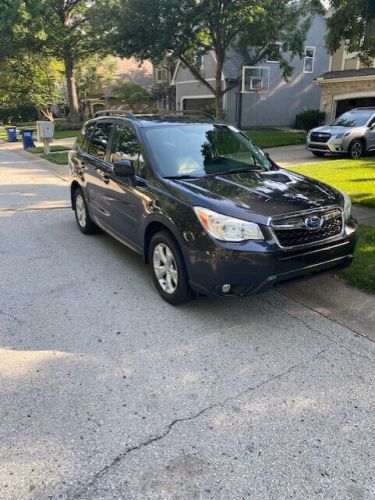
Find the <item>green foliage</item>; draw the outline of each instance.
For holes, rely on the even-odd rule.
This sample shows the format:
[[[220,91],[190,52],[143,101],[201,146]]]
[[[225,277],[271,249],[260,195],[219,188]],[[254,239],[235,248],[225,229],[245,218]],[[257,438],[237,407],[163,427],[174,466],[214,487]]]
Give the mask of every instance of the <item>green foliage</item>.
[[[342,43],[345,43],[348,52],[357,52],[362,62],[366,65],[370,66],[375,55],[375,4],[374,0],[330,0],[330,4],[334,11],[331,17],[327,18],[328,32],[326,42],[329,50],[333,53],[340,47]]]
[[[118,54],[126,57],[133,56],[141,60],[148,59],[159,63],[167,56],[180,61],[189,68],[192,73],[213,95],[216,101],[216,114],[221,115],[223,106],[223,96],[231,87],[223,88],[221,79],[224,62],[228,48],[235,43],[244,51],[251,43],[259,53],[256,58],[257,63],[262,60],[274,49],[275,42],[281,40],[284,48],[293,54],[301,54],[306,32],[310,22],[310,16],[305,17],[307,12],[313,12],[319,2],[315,0],[302,0],[298,3],[286,0],[118,0],[112,15],[115,23],[112,42]],[[216,57],[216,80],[214,84],[207,82],[195,62],[195,56],[207,53],[213,51]],[[280,59],[284,72],[291,72],[284,59]]]
[[[32,121],[38,119],[36,107],[32,106],[26,105],[25,106],[7,107],[0,107],[0,123],[5,124],[9,124],[16,125],[21,122],[26,121]]]
[[[62,119],[56,119],[55,122],[55,131],[64,131],[79,130],[82,128],[80,124],[71,124],[68,120]]]
[[[289,130],[267,129],[256,129],[252,130],[248,130],[246,133],[249,137],[258,147],[263,148],[271,148],[281,146],[304,144],[306,140],[306,133],[298,130]]]
[[[317,109],[309,109],[304,111],[303,111],[296,116],[296,128],[301,129],[308,131],[320,125],[325,121],[326,113],[321,111]]]
[[[0,103],[1,107],[11,109],[25,110],[33,107],[38,110],[41,114],[50,119],[51,117],[50,107],[61,99],[62,65],[52,58],[42,58],[24,51],[13,57],[8,57],[4,63],[0,66]],[[17,120],[25,120],[34,118],[33,114],[23,112],[22,114],[18,114]]]
[[[144,88],[137,84],[132,82],[128,78],[118,82],[112,91],[112,95],[118,100],[127,105],[128,109],[138,105],[147,105],[151,103],[151,96]]]
[[[360,224],[358,232],[358,240],[355,252],[355,258],[353,264],[349,267],[338,273],[339,277],[343,278],[346,282],[359,288],[366,292],[375,293],[375,228]]]
[[[114,57],[110,56],[102,57],[98,54],[94,54],[83,61],[77,68],[76,73],[77,88],[80,96],[83,97],[90,91],[91,87],[99,81],[105,86],[110,86],[115,82],[115,78],[117,67],[117,63]]]
[[[235,41],[234,46],[242,55],[246,65],[255,65],[263,61],[269,60],[278,61],[285,80],[292,75],[293,69],[291,59],[296,56],[302,57],[304,51],[306,36],[315,14],[320,11],[319,4],[306,0],[295,2],[288,0],[264,0],[258,3],[262,8],[249,22],[245,30],[241,31]]]

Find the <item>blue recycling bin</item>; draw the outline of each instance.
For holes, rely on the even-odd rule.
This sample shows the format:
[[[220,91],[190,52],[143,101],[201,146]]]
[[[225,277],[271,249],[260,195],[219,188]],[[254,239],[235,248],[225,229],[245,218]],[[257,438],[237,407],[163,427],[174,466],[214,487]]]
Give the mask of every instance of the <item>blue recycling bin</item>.
[[[8,142],[17,142],[16,127],[6,127],[7,139]]]
[[[33,130],[20,129],[20,133],[22,137],[23,149],[27,149],[34,146],[33,135]]]

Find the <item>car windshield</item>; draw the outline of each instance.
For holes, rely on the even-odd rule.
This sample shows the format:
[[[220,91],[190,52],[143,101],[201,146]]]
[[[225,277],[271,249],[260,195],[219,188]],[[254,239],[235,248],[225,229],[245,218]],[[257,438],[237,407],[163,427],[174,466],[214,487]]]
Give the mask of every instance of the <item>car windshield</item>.
[[[243,134],[233,127],[225,125],[197,124],[186,124],[173,126],[151,127],[145,133],[159,172],[164,177],[201,177],[210,175],[231,173],[237,171],[268,169],[272,168],[271,163],[263,152],[257,147]]]
[[[349,127],[357,127],[364,126],[374,113],[374,110],[361,110],[357,111],[350,111],[345,113],[339,117],[334,121],[332,125],[338,126]]]

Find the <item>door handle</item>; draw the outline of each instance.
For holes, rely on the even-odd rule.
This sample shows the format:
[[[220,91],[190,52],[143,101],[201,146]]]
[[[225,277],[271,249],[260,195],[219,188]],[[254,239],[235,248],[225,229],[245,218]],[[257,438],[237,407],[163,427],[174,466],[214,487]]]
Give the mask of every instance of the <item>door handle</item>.
[[[103,172],[102,171],[101,176],[103,181],[107,184],[110,182],[110,179],[107,173]]]

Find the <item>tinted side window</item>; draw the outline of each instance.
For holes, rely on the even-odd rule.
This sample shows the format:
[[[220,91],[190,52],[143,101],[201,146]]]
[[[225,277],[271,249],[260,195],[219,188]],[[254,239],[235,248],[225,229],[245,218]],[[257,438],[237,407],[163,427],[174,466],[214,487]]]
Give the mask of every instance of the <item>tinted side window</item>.
[[[100,159],[105,159],[106,152],[107,146],[110,136],[113,124],[108,122],[97,122],[93,132],[91,136],[88,152],[93,155],[98,157]]]
[[[79,136],[78,136],[76,141],[75,148],[82,151],[87,152],[89,140],[92,133],[95,127],[95,123],[89,123],[85,125],[84,126]]]
[[[145,166],[143,157],[141,153],[140,145],[134,131],[129,127],[119,124],[117,126],[112,146],[110,161],[112,162],[125,159],[133,162],[135,170],[137,176],[141,177],[145,177]]]

